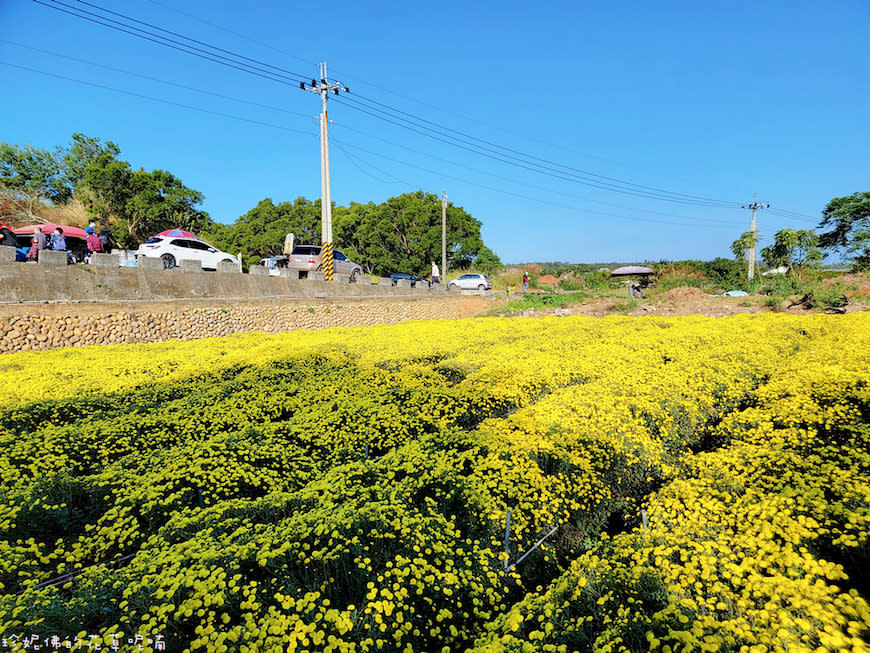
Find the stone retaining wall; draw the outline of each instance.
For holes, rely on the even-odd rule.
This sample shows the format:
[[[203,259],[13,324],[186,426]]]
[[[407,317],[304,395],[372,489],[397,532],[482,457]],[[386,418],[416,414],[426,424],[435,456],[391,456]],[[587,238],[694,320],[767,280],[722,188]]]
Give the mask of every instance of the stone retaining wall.
[[[180,305],[155,306],[153,302],[146,308],[105,305],[54,305],[43,308],[27,306],[5,307],[0,316],[0,353],[100,344],[143,343],[174,339],[187,340],[228,335],[233,333],[255,331],[274,333],[305,329],[397,323],[409,319],[460,318],[459,302],[455,295],[440,293],[437,297],[356,300],[343,298],[340,303],[326,300],[267,300],[236,302],[207,302],[194,307],[191,302]]]

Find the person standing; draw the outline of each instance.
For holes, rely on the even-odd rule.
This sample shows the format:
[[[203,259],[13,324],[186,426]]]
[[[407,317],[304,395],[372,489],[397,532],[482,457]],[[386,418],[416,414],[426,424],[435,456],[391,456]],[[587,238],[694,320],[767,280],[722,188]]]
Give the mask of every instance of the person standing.
[[[112,247],[112,239],[108,227],[104,226],[101,230],[99,234],[99,238],[102,244],[102,251],[106,253],[111,253]]]
[[[65,251],[67,248],[63,231],[61,227],[57,227],[53,233],[50,238],[50,249],[57,251]]]
[[[527,271],[524,271],[523,276],[524,295],[528,290],[529,282],[529,275]]]
[[[87,263],[93,263],[93,254],[102,252],[102,242],[96,234],[94,228],[89,226],[86,230],[87,237],[86,238],[86,243],[88,251]]]
[[[431,261],[432,270],[431,274],[432,278],[431,279],[432,283],[440,283],[440,272],[438,267],[434,261]]]
[[[47,245],[47,240],[46,235],[42,231],[42,226],[37,226],[34,233],[33,240],[36,242],[38,250],[42,250],[46,249]]]

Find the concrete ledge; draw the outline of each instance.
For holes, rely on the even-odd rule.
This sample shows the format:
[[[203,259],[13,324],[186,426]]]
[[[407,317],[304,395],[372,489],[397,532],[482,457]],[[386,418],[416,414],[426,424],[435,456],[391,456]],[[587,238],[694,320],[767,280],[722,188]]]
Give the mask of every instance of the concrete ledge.
[[[93,256],[94,265],[99,268],[103,268],[120,267],[120,259],[117,254],[95,253]]]
[[[452,285],[448,285],[447,287],[447,291],[453,293],[457,293],[461,292],[461,290],[458,286]]]
[[[11,247],[7,246],[0,246],[0,265],[12,264],[16,262],[16,248]]]
[[[324,272],[320,271],[310,271],[307,278],[311,281],[325,281],[325,276]]]
[[[139,256],[137,260],[138,268],[145,270],[164,270],[164,265],[163,260],[159,258]]]
[[[217,265],[217,272],[224,273],[239,273],[239,268],[237,264],[230,261],[220,261]]]
[[[345,284],[350,284],[350,276],[345,274],[334,273],[334,281],[338,283]]]
[[[365,275],[361,275],[357,280],[356,283],[362,285],[372,285],[372,281],[371,278]]]
[[[269,276],[269,270],[264,266],[256,265],[249,268],[249,274],[253,276]]]
[[[294,280],[299,280],[299,270],[280,269],[278,276],[280,278],[284,278]]]
[[[179,266],[183,273],[198,273],[202,272],[202,265],[200,261],[194,260],[183,259],[179,262]]]
[[[380,286],[385,286],[389,287],[392,286],[392,281],[390,277],[379,277],[376,281],[377,285]]]
[[[40,250],[38,256],[38,261],[40,265],[57,266],[66,266],[67,262],[67,251],[57,251],[44,249],[46,250]]]
[[[398,279],[396,285],[396,287],[403,288],[410,288],[410,280],[406,279]]]

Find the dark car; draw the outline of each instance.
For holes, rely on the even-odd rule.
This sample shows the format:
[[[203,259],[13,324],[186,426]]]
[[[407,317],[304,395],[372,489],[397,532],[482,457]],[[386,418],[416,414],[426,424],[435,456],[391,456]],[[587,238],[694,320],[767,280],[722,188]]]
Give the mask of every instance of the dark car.
[[[411,287],[416,287],[417,282],[421,282],[427,285],[427,287],[431,287],[431,283],[430,281],[408,273],[397,272],[390,275],[392,286],[396,286],[399,279],[409,280]]]

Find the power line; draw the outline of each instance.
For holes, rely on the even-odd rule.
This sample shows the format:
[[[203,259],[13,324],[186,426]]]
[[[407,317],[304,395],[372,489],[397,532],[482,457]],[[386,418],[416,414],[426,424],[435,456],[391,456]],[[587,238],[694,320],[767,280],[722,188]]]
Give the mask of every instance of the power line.
[[[140,78],[183,89],[248,105],[280,112],[291,115],[310,118],[309,114],[293,111],[280,107],[255,102],[179,83],[110,66],[96,62],[38,48],[0,38],[1,42],[75,62],[82,63],[131,76]]]
[[[361,107],[350,104],[346,98],[335,98],[337,102],[363,113],[435,140],[452,146],[502,163],[573,183],[627,195],[676,203],[697,206],[716,206],[720,208],[728,208],[721,205],[715,205],[705,202],[660,196],[649,192],[620,188],[607,183],[586,180],[567,172],[555,171],[551,168],[542,167],[529,163],[524,163],[514,157],[496,154],[481,150],[478,146],[466,145],[449,140],[410,125],[373,112]]]
[[[519,156],[523,158],[543,163],[578,174],[643,190],[672,195],[689,199],[721,204],[725,207],[732,208],[737,203],[681,193],[638,184],[631,182],[564,165],[557,162],[532,155],[488,141],[416,116],[409,113],[355,93],[352,100],[362,100],[366,103],[380,106],[395,114],[399,114],[407,116],[412,120],[425,123],[433,126],[440,130],[454,133],[470,139]]]
[[[570,206],[552,201],[470,181],[465,177],[460,177],[448,174],[409,162],[396,159],[380,153],[343,143],[344,146],[350,149],[361,151],[374,156],[433,174],[438,175],[443,178],[452,179],[474,187],[539,203],[574,212],[590,213],[635,222],[649,222],[662,224],[693,227],[698,228],[698,223],[671,221],[648,218],[641,218],[634,216],[627,216],[590,209],[580,209],[576,206]],[[702,225],[708,229],[720,228],[732,228],[730,224]],[[333,137],[332,142],[337,144],[342,142]]]
[[[498,146],[504,152],[497,152],[487,147],[451,136],[416,123],[410,126],[409,120],[362,103],[353,104],[353,99],[347,105],[369,115],[444,143],[488,158],[567,181],[622,194],[696,206],[716,206],[731,208],[736,205],[728,202],[646,187],[631,182],[615,181],[611,178],[555,164],[543,166],[527,159],[546,160],[522,154],[524,160],[510,153],[518,151]],[[160,31],[210,49],[206,50],[97,14],[76,8],[59,0],[52,0],[53,5],[39,0],[33,0],[37,3],[107,27],[217,63],[287,85],[292,81],[303,80],[302,76],[287,70],[180,34],[103,8],[98,5],[80,0],[81,3],[107,13]],[[253,66],[244,61],[253,62],[270,70]],[[226,53],[242,61],[231,59],[219,53]],[[74,11],[68,11],[54,5],[61,5]],[[364,109],[357,105],[367,106],[370,110]],[[481,139],[474,139],[480,142],[490,143]],[[437,124],[420,119],[432,125]]]
[[[567,198],[623,209],[633,210],[628,207],[592,198],[585,197],[581,198],[577,195],[523,181],[464,164],[413,148],[403,144],[372,135],[368,132],[339,123],[336,127],[341,130],[353,132],[381,142],[401,148],[410,152],[430,158],[434,160],[497,179],[539,190],[552,194],[560,195]],[[644,209],[644,213],[650,213],[673,218],[680,218],[693,221],[693,226],[697,226],[698,216],[682,215],[649,209]],[[706,222],[733,225],[733,220],[723,220],[707,218],[702,218]],[[394,159],[390,159],[405,165],[414,165]]]
[[[303,134],[307,136],[314,136],[310,132],[286,127],[231,114],[219,112],[159,98],[96,83],[69,77],[0,60],[0,64],[60,79],[136,97],[191,110],[258,125],[295,133]]]
[[[35,3],[111,29],[137,37],[147,41],[192,55],[202,59],[257,76],[272,81],[291,86],[297,86],[305,77],[289,72],[291,76],[271,72],[222,55],[176,41],[94,13],[77,9],[58,0],[51,0],[52,4],[39,0],[33,0]],[[63,5],[73,10],[64,9],[54,5]],[[268,67],[277,68],[268,64],[263,64]]]
[[[370,116],[446,144],[502,163],[561,180],[607,191],[648,199],[688,205],[736,209],[737,203],[648,186],[576,168],[500,145],[448,127],[361,95],[342,101],[345,106]],[[36,3],[81,19],[268,80],[295,87],[298,82],[308,78],[290,70],[181,34],[83,0],[77,2],[109,15],[97,14],[57,0],[34,0]],[[240,117],[202,109],[78,80],[70,80],[194,110],[259,124],[268,124]],[[815,222],[813,218],[792,212],[783,211],[780,215]],[[143,29],[135,25],[142,25],[163,34]],[[210,92],[186,87],[197,92]],[[127,22],[116,20],[110,16],[118,17]]]

